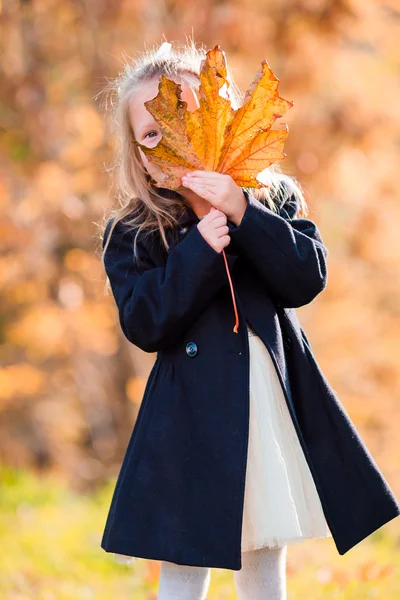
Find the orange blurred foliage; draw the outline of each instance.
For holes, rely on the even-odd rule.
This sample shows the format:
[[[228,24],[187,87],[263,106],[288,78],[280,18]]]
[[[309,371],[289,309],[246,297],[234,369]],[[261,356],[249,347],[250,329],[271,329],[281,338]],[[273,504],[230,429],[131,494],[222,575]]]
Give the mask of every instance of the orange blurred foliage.
[[[0,461],[63,470],[73,484],[84,488],[117,473],[136,416],[145,379],[154,359],[131,346],[121,333],[111,297],[103,295],[105,279],[101,263],[98,223],[112,198],[108,169],[114,141],[107,122],[107,101],[100,92],[119,71],[126,57],[166,35],[167,39],[182,39],[192,23],[209,49],[220,43],[243,90],[264,57],[280,80],[280,93],[296,103],[286,118],[290,129],[282,170],[296,176],[303,185],[310,208],[309,217],[316,222],[329,249],[329,285],[320,298],[297,311],[322,368],[395,491],[400,494],[400,449],[397,439],[400,416],[400,372],[397,359],[400,343],[400,235],[400,193],[397,179],[400,131],[400,100],[398,28],[399,8],[395,0],[377,3],[372,0],[247,2],[224,5],[205,0],[200,5],[180,2],[154,3],[150,19],[147,2],[71,3],[48,1],[3,5],[0,62],[3,75],[0,93],[0,245],[0,284],[2,288],[0,399]],[[85,466],[89,458],[101,467],[90,473]]]

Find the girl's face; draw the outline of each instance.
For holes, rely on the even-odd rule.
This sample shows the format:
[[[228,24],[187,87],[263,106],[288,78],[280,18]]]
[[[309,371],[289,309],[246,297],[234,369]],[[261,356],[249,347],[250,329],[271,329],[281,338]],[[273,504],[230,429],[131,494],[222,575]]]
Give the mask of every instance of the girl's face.
[[[162,136],[157,122],[147,110],[143,102],[156,98],[158,91],[159,79],[156,78],[148,82],[144,83],[139,91],[131,102],[129,108],[131,125],[134,133],[135,139],[141,144],[149,148],[154,148],[158,143]],[[191,87],[184,82],[181,86],[182,90],[181,99],[188,103],[188,110],[192,112],[200,106],[197,89]],[[140,148],[138,148],[144,166],[147,171],[157,183],[162,182],[165,176],[160,167],[148,160],[146,156]]]

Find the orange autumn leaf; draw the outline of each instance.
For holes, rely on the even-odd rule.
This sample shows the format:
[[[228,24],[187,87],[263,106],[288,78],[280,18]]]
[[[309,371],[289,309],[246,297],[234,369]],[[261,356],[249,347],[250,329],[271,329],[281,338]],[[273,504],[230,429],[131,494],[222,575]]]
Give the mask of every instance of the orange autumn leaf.
[[[272,131],[271,126],[293,106],[293,102],[281,98],[278,93],[279,80],[274,75],[267,62],[263,60],[260,68],[246,93],[242,106],[236,110],[232,108],[229,92],[225,54],[217,44],[214,49],[208,51],[201,65],[199,95],[200,108],[192,112],[187,110],[187,103],[181,100],[181,86],[162,75],[156,97],[144,103],[146,108],[158,123],[162,134],[160,142],[153,148],[149,148],[134,140],[135,144],[140,147],[150,162],[156,163],[167,177],[155,186],[176,189],[182,185],[181,177],[191,170],[205,170],[228,174],[242,187],[259,188],[265,186],[255,178],[272,164],[286,157],[282,147],[288,134],[288,125]],[[226,98],[221,95],[220,90],[225,86]]]

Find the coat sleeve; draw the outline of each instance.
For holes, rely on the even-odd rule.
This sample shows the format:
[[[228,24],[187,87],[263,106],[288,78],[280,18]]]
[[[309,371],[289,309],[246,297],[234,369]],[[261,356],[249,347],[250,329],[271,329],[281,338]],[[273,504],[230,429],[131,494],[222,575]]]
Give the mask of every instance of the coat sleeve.
[[[114,298],[118,308],[120,325],[125,336],[129,341],[147,352],[155,352],[176,342],[210,302],[213,297],[228,282],[223,255],[214,250],[202,236],[196,224],[190,228],[187,234],[170,250],[165,267],[155,266],[152,260],[149,245],[144,239],[137,238],[137,248],[139,260],[135,260],[133,248],[133,235],[119,221],[113,231],[104,256],[104,264]],[[104,249],[112,223],[112,218],[106,224],[103,241]],[[238,256],[227,255],[228,262],[231,268]]]
[[[275,213],[244,190],[247,203],[246,210],[238,227],[229,222],[230,235],[236,246],[254,267],[270,294],[280,306],[296,308],[309,303],[327,286],[327,262],[328,251],[323,242],[319,230],[313,221],[304,218],[292,219],[297,209],[297,201],[294,194],[290,195],[280,208],[279,214]]]

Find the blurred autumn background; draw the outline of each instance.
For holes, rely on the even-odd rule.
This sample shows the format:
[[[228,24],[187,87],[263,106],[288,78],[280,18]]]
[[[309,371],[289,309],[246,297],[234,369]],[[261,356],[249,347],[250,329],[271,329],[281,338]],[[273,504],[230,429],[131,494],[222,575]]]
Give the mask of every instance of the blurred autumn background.
[[[134,347],[122,336],[111,295],[104,295],[105,278],[100,259],[101,223],[112,202],[109,171],[114,143],[103,89],[135,53],[167,40],[183,43],[187,33],[210,48],[219,42],[240,85],[245,91],[265,58],[280,81],[280,94],[295,104],[281,121],[289,125],[282,170],[297,177],[305,191],[310,218],[316,222],[329,249],[329,287],[313,303],[296,311],[322,368],[396,495],[400,497],[400,373],[399,369],[400,335],[400,188],[398,180],[400,149],[400,7],[397,0],[253,0],[184,2],[180,0],[118,1],[3,0],[0,4],[1,85],[0,90],[0,273],[2,293],[1,314],[0,423],[1,497],[0,599],[64,599],[156,598],[159,562],[142,560],[132,568],[117,563],[99,547],[112,491],[154,357]],[[288,599],[399,598],[400,527],[395,519],[343,556],[339,556],[332,540],[313,540],[288,550]],[[235,599],[231,572],[214,570],[209,598]]]

